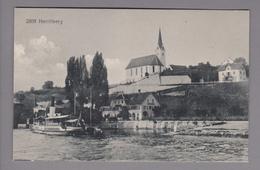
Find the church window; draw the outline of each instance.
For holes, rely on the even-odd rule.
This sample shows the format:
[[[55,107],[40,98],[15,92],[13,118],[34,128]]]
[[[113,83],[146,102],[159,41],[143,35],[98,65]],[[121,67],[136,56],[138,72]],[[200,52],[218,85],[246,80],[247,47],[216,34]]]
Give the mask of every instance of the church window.
[[[138,71],[136,67],[136,76],[138,73]]]
[[[154,65],[152,66],[153,72],[155,72],[155,68]]]
[[[140,70],[141,68],[141,78],[143,74],[143,70],[141,66]]]

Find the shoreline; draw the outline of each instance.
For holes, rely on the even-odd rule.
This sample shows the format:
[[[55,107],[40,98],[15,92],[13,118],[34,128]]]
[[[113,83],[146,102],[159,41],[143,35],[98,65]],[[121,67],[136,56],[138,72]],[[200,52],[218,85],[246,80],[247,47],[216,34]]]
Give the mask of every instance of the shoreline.
[[[144,129],[151,130],[163,130],[170,131],[165,134],[166,135],[179,135],[202,136],[206,136],[225,137],[229,137],[248,138],[249,134],[248,133],[249,122],[247,121],[158,121],[155,123],[152,121],[146,120],[148,121],[122,121],[110,123],[109,122],[103,123],[101,128],[106,129],[121,129],[146,130]]]
[[[106,130],[132,130],[136,131],[141,130],[164,130],[166,133],[163,135],[179,135],[200,136],[210,136],[219,137],[242,138],[248,138],[249,134],[249,130],[248,129],[249,125],[249,121],[158,121],[156,122],[148,120],[143,120],[141,121],[129,121],[107,122],[103,122],[100,126],[101,129]],[[20,124],[18,129],[26,129],[25,125]]]

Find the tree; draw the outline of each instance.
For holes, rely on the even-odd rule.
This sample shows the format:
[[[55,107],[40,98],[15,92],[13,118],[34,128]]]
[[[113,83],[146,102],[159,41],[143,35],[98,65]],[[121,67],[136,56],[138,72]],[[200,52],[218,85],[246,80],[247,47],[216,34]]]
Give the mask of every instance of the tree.
[[[234,63],[240,63],[244,65],[246,65],[247,64],[246,59],[242,57],[237,57],[239,58],[235,58]]]
[[[92,97],[93,105],[94,103],[97,109],[98,109],[102,106],[104,106],[108,104],[108,86],[107,73],[107,69],[104,63],[104,61],[102,57],[102,53],[96,52],[92,62],[91,73],[91,85]]]
[[[217,68],[216,66],[212,66],[208,61],[206,64],[202,63],[198,63],[198,65],[194,66],[189,66],[189,70],[192,82],[198,82],[202,79],[207,82],[208,81],[217,81],[218,79],[218,75]]]
[[[84,55],[76,59],[73,55],[67,62],[67,75],[65,81],[65,87],[67,94],[67,98],[70,100],[71,106],[74,106],[74,97],[76,97],[76,101],[79,103],[80,109],[79,108],[80,113],[83,112],[83,107],[85,102],[86,104],[88,96],[89,80],[87,68],[85,60],[85,56]]]
[[[42,87],[44,89],[53,89],[53,83],[54,85],[53,81],[45,81]]]
[[[25,99],[25,93],[22,91],[18,91],[20,92],[15,93],[14,97],[20,102],[22,103]]]
[[[239,57],[235,59],[234,62],[235,63],[239,63],[243,65],[246,71],[246,76],[249,77],[249,64],[247,64],[246,59],[242,57]]]

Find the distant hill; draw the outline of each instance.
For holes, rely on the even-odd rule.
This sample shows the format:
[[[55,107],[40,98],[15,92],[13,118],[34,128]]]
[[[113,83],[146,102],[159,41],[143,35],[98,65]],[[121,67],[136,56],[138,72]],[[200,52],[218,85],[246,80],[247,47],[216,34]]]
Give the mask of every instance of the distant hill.
[[[55,100],[61,100],[66,99],[66,93],[65,88],[55,87],[54,88],[48,89],[43,89],[31,91],[19,91],[14,94],[14,101],[17,101],[14,103],[18,103],[22,105],[22,106],[19,110],[15,109],[17,113],[13,113],[15,114],[14,117],[16,117],[18,113],[19,115],[19,123],[24,123],[26,122],[26,118],[31,118],[33,115],[33,107],[35,106],[35,102],[49,101],[51,100],[51,96],[55,96]],[[14,107],[16,107],[15,104]]]

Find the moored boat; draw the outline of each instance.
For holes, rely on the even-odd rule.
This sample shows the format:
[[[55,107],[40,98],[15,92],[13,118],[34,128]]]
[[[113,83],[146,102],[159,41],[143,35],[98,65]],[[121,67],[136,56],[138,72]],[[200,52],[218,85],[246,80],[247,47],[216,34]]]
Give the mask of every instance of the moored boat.
[[[45,115],[38,115],[37,111],[35,114],[35,117],[31,126],[31,130],[36,133],[46,134],[51,135],[77,135],[84,134],[84,127],[83,122],[78,119],[72,119],[71,120],[70,115],[63,115],[60,113],[56,113],[55,110],[56,110],[54,104],[54,97],[52,97],[51,105],[49,108],[49,112],[47,115],[45,109]]]
[[[31,129],[33,132],[51,135],[76,135],[83,134],[84,132],[83,128],[80,126],[79,127],[78,119],[69,119],[69,115],[56,115],[58,116],[44,117],[40,117],[36,119],[35,120],[31,127]]]

